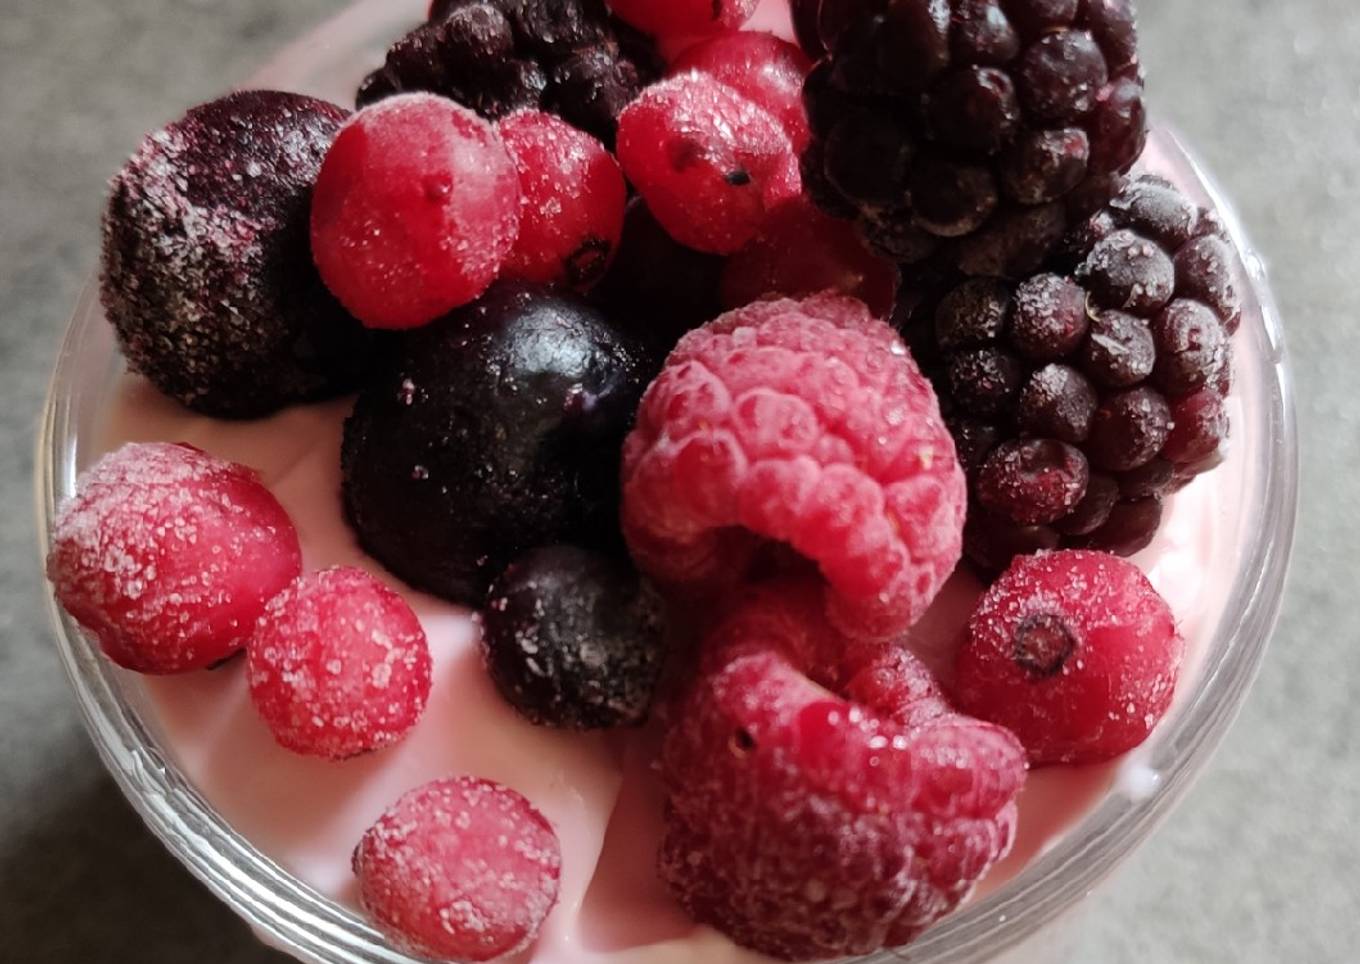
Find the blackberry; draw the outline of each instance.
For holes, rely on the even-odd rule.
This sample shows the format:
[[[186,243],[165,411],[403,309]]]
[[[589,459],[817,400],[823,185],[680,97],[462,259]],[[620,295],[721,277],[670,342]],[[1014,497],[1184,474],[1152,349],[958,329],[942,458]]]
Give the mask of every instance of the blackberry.
[[[441,0],[433,5],[429,21],[407,34],[388,50],[385,65],[366,77],[356,97],[361,107],[401,92],[426,91],[450,97],[493,121],[525,107],[553,112],[612,147],[617,114],[649,83],[661,76],[665,68],[651,41],[607,12],[601,0]]]
[[[1230,427],[1223,400],[1230,386],[1231,334],[1240,321],[1234,258],[1218,220],[1159,177],[1115,181],[1112,198],[1070,231],[1047,266],[1056,269],[1013,283],[992,278],[964,280],[940,295],[904,292],[894,319],[938,391],[974,495],[964,550],[983,572],[999,572],[1016,553],[1055,547],[1091,547],[1126,553],[1144,548],[1156,533],[1164,497],[1214,465]]]
[[[906,264],[939,256],[969,275],[1020,278],[1037,271],[1071,224],[1109,199],[1112,177],[1130,169],[1145,145],[1146,124],[1132,0],[797,0],[793,8],[800,42],[810,56],[822,59],[804,87],[815,138],[802,165],[810,191],[830,213],[856,218],[869,241]]]

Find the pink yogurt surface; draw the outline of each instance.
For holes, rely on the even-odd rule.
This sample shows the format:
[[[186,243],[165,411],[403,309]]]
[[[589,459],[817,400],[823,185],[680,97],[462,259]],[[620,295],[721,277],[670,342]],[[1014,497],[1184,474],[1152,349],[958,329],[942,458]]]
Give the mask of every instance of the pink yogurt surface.
[[[468,611],[406,588],[360,550],[341,513],[339,455],[342,428],[351,400],[295,408],[263,421],[230,424],[196,416],[161,396],[140,377],[123,376],[108,403],[100,448],[109,451],[128,441],[184,441],[255,468],[296,521],[308,568],[361,565],[405,594],[424,623],[434,658],[434,690],[426,716],[403,744],[368,757],[338,764],[301,758],[278,747],[249,704],[242,663],[188,676],[129,680],[145,694],[144,716],[182,771],[231,825],[265,855],[322,893],[353,907],[357,901],[349,856],[363,833],[403,792],[433,779],[466,773],[499,781],[525,794],[553,822],[563,846],[561,898],[535,948],[518,959],[543,964],[663,964],[699,961],[720,964],[766,960],[689,921],[663,890],[652,871],[662,823],[659,791],[649,770],[650,734],[569,735],[535,727],[522,720],[495,692],[480,662],[475,625]],[[1179,693],[1193,690],[1233,573],[1247,441],[1231,447],[1226,464],[1173,497],[1157,541],[1135,559],[1173,608],[1189,648]],[[1019,835],[1014,852],[980,885],[979,895],[994,890],[1058,840],[1110,792],[1146,793],[1158,778],[1135,754],[1100,767],[1043,769],[1032,774],[1021,798]],[[981,589],[975,579],[957,574],[911,637],[910,645],[948,681],[954,647]],[[766,1],[752,26],[788,35],[787,14]],[[1240,384],[1230,404],[1235,426],[1243,425],[1242,406],[1254,387]]]

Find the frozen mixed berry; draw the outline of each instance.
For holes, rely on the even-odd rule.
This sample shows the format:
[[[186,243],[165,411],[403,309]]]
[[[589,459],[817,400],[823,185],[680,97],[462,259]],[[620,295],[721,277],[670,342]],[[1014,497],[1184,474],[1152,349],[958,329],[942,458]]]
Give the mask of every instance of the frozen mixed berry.
[[[1125,554],[1148,546],[1161,515],[1161,499],[1194,476],[1213,467],[1229,429],[1223,398],[1231,382],[1230,334],[1240,313],[1232,283],[1231,253],[1217,220],[1159,177],[1147,176],[1115,186],[1114,197],[1067,237],[1055,263],[1072,274],[1040,273],[1016,285],[994,279],[969,279],[938,296],[907,284],[894,319],[943,396],[961,456],[974,479],[974,510],[980,517],[966,541],[967,556],[988,574],[999,573],[1010,561],[1006,547],[1094,546]],[[995,448],[1012,443],[1058,454],[1073,446],[1101,479],[1098,493],[1080,489],[1080,472],[1062,474],[1071,484],[1061,500],[1023,497],[1028,487],[1013,485],[983,493],[981,469]],[[1003,526],[990,538],[984,524]],[[1051,516],[1060,503],[1069,514]]]
[[[426,94],[413,94],[387,100],[360,112],[343,128],[323,163],[313,199],[311,227],[313,255],[328,288],[369,327],[401,329],[419,326],[477,298],[496,277],[517,239],[521,193],[517,169],[495,129],[475,114],[450,100]]]
[[[783,543],[815,563],[832,590],[828,601],[833,619],[850,636],[885,639],[901,633],[921,615],[958,561],[965,499],[964,479],[933,392],[893,331],[854,299],[824,294],[801,301],[765,301],[731,312],[683,338],[646,394],[624,453],[624,533],[641,568],[667,583],[696,584],[735,578],[762,542]]]
[[[245,643],[267,602],[299,575],[302,560],[298,536],[288,515],[251,469],[216,458],[188,445],[130,444],[103,458],[79,478],[76,493],[58,512],[45,569],[59,603],[96,638],[107,656],[121,666],[143,673],[166,674],[208,668],[236,654]]]
[[[533,550],[518,558],[491,586],[483,612],[483,653],[490,675],[504,697],[534,724],[581,730],[639,725],[646,719],[665,656],[665,611],[661,596],[625,562],[583,549],[560,546]]]
[[[329,295],[312,264],[308,240],[308,216],[313,186],[324,156],[348,114],[332,104],[297,94],[246,90],[195,108],[178,121],[148,136],[113,181],[103,221],[101,300],[131,368],[149,379],[164,393],[199,412],[216,417],[257,418],[290,404],[348,390],[358,383],[370,354],[368,333]]]
[[[393,943],[416,956],[478,963],[507,957],[525,949],[537,939],[545,919],[557,901],[561,871],[560,840],[547,819],[518,792],[487,780],[459,777],[434,782],[406,793],[365,833],[352,858],[362,904]]]
[[[617,151],[623,169],[659,222],[678,242],[714,254],[731,254],[758,234],[769,211],[800,192],[798,164],[788,136],[777,117],[708,74],[692,71],[650,87],[620,115]]]
[[[1033,764],[1102,762],[1140,745],[1170,706],[1184,650],[1171,610],[1136,566],[1102,552],[1072,550],[1019,559],[987,593],[971,619],[957,665],[957,697],[962,710],[1007,727],[1021,739]]]
[[[848,686],[824,686],[807,675],[806,648],[832,654],[847,645],[824,622],[807,623],[804,589],[795,586],[796,595],[780,608],[766,595],[754,611],[740,610],[710,638],[708,665],[677,712],[663,749],[662,772],[668,803],[660,872],[672,894],[696,921],[718,928],[741,946],[784,960],[809,960],[865,954],[905,944],[957,906],[1012,844],[1018,795],[1026,770],[1022,747],[1006,730],[951,713],[914,660],[884,654],[851,678]]]
[[[793,44],[767,33],[746,31],[721,34],[687,48],[671,65],[671,74],[680,74],[695,70],[709,74],[766,110],[780,121],[789,137],[795,151],[801,153],[807,146],[811,135],[802,93],[804,79],[811,66],[805,55]]]
[[[895,266],[871,253],[849,223],[827,216],[802,196],[781,204],[767,218],[758,235],[730,258],[723,270],[721,293],[725,308],[738,308],[766,296],[801,297],[833,290],[865,302],[876,316],[886,318],[892,313],[899,278]]]
[[[1036,271],[1062,236],[1069,217],[1108,197],[1109,176],[1126,171],[1140,155],[1146,138],[1143,91],[1131,0],[1084,3],[1064,0],[809,0],[793,5],[803,47],[822,61],[805,88],[814,132],[807,181],[829,187],[835,212],[851,212],[871,239],[915,230],[942,243],[901,247],[902,260],[914,262],[938,253],[970,275],[1020,277]]]
[[[1072,512],[1084,498],[1089,478],[1089,466],[1081,451],[1068,444],[1050,439],[1029,438],[1005,442],[994,449],[983,463],[976,482],[977,499],[984,508],[1021,525],[1049,524],[1060,520]]]
[[[424,711],[431,689],[431,656],[421,623],[403,598],[361,569],[337,568],[304,575],[268,603],[247,648],[247,678],[253,703],[281,746],[298,753],[337,761],[391,746],[413,728]]]
[[[737,30],[753,15],[759,0],[647,0],[610,0],[609,5],[616,15],[637,29],[654,36],[666,38],[685,37]]]
[[[443,0],[432,7],[430,20],[402,38],[388,51],[385,64],[366,78],[357,95],[361,107],[400,93],[422,91],[449,97],[494,121],[524,108],[549,111],[612,146],[617,115],[645,86],[660,75],[663,66],[650,40],[608,14],[599,0],[555,0],[551,3],[516,0]]]
[[[628,191],[616,161],[598,141],[548,113],[525,110],[502,120],[498,129],[518,171],[521,193],[518,238],[503,266],[500,276],[542,283],[562,283],[577,289],[587,289],[603,278],[620,240]]]
[[[719,293],[726,259],[684,246],[670,236],[657,221],[641,198],[634,197],[628,204],[618,254],[602,282],[590,294],[602,306],[611,319],[646,343],[663,358],[684,333],[716,317],[724,310]]]
[[[649,373],[637,344],[581,299],[520,282],[501,282],[475,303],[405,337],[363,391],[346,426],[343,448],[344,504],[364,549],[411,585],[468,605],[480,607],[489,584],[517,555],[537,546],[564,543],[614,547],[619,540],[617,523],[620,449]]]

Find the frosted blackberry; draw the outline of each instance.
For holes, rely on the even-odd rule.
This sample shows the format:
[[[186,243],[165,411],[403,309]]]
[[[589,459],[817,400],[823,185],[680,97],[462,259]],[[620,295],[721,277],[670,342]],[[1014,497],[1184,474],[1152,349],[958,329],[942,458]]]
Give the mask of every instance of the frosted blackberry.
[[[1069,232],[1048,264],[1056,269],[1014,283],[991,278],[955,280],[953,288],[906,287],[894,317],[918,361],[938,389],[973,494],[965,552],[987,574],[1005,568],[1013,554],[1060,546],[1089,546],[1125,554],[1148,545],[1162,516],[1162,499],[1218,463],[1229,428],[1224,399],[1231,385],[1231,333],[1240,321],[1234,258],[1219,221],[1159,177],[1114,181],[1113,196]]]
[[[916,263],[938,253],[969,275],[1019,278],[1038,270],[1070,225],[1110,197],[1111,176],[1127,171],[1141,152],[1147,135],[1132,0],[802,0],[793,5],[799,40],[810,56],[823,58],[805,86],[815,140],[804,157],[805,179],[829,212],[858,219],[867,238],[905,263]],[[919,243],[883,243],[906,236]]]
[[[661,75],[662,65],[650,40],[608,14],[600,0],[556,0],[553,4],[523,0],[443,0],[434,4],[429,21],[413,30],[389,49],[385,64],[365,79],[357,96],[360,107],[401,92],[426,91],[449,97],[494,120],[526,107],[550,111],[612,146],[617,115],[647,84]]]

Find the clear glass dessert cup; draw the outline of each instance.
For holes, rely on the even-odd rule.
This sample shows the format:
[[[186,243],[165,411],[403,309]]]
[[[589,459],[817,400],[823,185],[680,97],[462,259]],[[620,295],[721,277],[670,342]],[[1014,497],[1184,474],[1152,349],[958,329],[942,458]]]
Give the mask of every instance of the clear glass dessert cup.
[[[1151,166],[1200,202],[1218,208],[1241,259],[1245,316],[1235,344],[1240,410],[1232,431],[1242,465],[1232,570],[1221,575],[1231,581],[1203,655],[1203,668],[1139,754],[1138,781],[1117,781],[1101,802],[1014,877],[932,929],[908,950],[864,959],[957,964],[995,960],[1054,924],[1154,830],[1202,772],[1238,711],[1258,669],[1281,604],[1296,515],[1298,472],[1297,436],[1281,327],[1262,263],[1250,247],[1230,206],[1173,134],[1160,129],[1152,136]],[[93,740],[112,775],[153,832],[184,865],[269,942],[305,962],[407,964],[414,959],[394,949],[361,918],[289,874],[242,838],[195,789],[158,738],[138,680],[107,662],[70,617],[51,604],[57,646]],[[94,442],[101,409],[122,370],[111,331],[103,319],[93,281],[81,297],[62,347],[48,396],[37,461],[37,511],[45,555],[56,506],[73,491],[77,475],[99,455]],[[303,91],[345,102],[366,67],[377,62],[385,46],[424,12],[423,0],[363,0],[289,49],[253,79],[251,85]]]

